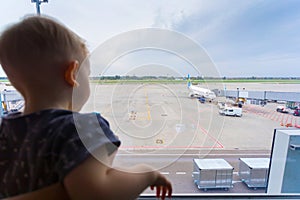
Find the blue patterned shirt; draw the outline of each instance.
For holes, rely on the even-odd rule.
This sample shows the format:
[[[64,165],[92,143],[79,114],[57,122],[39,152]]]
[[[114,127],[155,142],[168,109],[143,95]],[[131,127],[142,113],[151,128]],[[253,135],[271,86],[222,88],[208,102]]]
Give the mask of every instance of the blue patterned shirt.
[[[106,154],[112,154],[120,146],[120,142],[110,129],[107,121],[98,114],[94,113],[84,114],[80,114],[65,110],[49,109],[26,115],[19,113],[10,114],[2,119],[0,130],[0,198],[12,196],[32,191],[63,181],[64,177],[74,168],[80,164],[92,154],[89,153],[104,146],[107,150]]]

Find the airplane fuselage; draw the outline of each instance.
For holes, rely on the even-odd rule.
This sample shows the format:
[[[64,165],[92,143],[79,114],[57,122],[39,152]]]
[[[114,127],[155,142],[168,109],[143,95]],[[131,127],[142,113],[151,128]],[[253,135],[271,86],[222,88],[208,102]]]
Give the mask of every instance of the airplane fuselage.
[[[216,97],[215,93],[208,89],[199,87],[199,86],[190,85],[189,88],[189,90],[192,92],[188,95],[191,97],[203,97],[209,100],[212,100],[216,98]]]

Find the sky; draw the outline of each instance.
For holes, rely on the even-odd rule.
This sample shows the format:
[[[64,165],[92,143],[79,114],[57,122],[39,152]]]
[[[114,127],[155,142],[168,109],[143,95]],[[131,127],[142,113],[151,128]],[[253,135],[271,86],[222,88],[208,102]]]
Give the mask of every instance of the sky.
[[[136,73],[145,72],[144,75],[159,74],[158,68],[164,68],[161,75],[179,74],[183,76],[189,73],[202,76],[207,74],[201,70],[208,66],[200,62],[211,62],[219,77],[300,77],[300,1],[296,0],[275,1],[269,0],[213,0],[209,1],[199,0],[153,0],[149,1],[143,0],[92,0],[86,1],[72,0],[49,0],[49,3],[41,3],[41,13],[55,18],[85,39],[93,59],[91,63],[100,63],[104,50],[100,51],[102,45],[109,41],[111,45],[106,46],[105,51],[114,52],[121,46],[126,44],[128,52],[121,56],[114,53],[115,59],[111,60],[109,69],[104,72],[100,70],[102,74],[131,75]],[[136,51],[137,43],[130,43],[114,42],[120,37],[124,40],[134,40],[134,38],[123,37],[124,33],[133,32],[147,28],[157,28],[171,34],[166,43],[171,42],[174,46],[161,49],[145,49]],[[2,0],[0,4],[0,31],[4,30],[7,26],[18,21],[27,14],[36,14],[35,4],[29,0],[9,1]],[[203,49],[201,52],[182,42],[182,38],[187,38]],[[160,35],[152,38],[148,33],[147,40],[160,41]],[[188,52],[189,60],[181,56],[183,51]],[[199,51],[206,60],[196,61],[199,57]],[[196,73],[192,72],[193,67],[199,69]],[[5,76],[2,70],[0,76]],[[179,39],[175,39],[178,35]]]

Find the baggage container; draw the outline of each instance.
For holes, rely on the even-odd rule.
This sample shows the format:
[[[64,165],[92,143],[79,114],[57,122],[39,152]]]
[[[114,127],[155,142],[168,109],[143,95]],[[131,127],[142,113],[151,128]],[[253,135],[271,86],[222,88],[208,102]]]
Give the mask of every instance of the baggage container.
[[[193,172],[192,174],[193,180],[196,185],[199,189],[203,189],[206,190],[212,188],[222,188],[226,190],[233,187],[232,181],[233,171],[234,168],[226,161],[223,159],[194,159],[193,162],[194,167],[193,168]]]
[[[256,189],[257,188],[265,188],[267,185],[267,180],[269,168],[269,164],[270,160],[269,158],[240,158],[239,169],[239,176],[242,182],[243,182],[250,188]]]

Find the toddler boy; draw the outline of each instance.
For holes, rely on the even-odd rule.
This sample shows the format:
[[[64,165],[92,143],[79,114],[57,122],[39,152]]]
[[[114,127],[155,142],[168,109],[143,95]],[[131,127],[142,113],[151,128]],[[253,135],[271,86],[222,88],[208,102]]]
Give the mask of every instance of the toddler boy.
[[[88,62],[83,62],[87,56],[88,52],[83,40],[64,26],[54,20],[47,17],[34,16],[27,18],[5,30],[0,37],[0,62],[11,83],[22,95],[25,101],[24,112],[11,114],[3,118],[0,129],[0,198],[13,196],[38,190],[58,183],[70,199],[136,199],[147,187],[156,188],[157,196],[164,199],[166,195],[171,196],[172,190],[171,184],[164,176],[145,165],[140,165],[124,170],[115,169],[110,167],[117,149],[120,145],[120,141],[109,128],[109,123],[99,114],[91,113],[83,114],[78,113],[89,97],[89,76],[90,70]],[[97,159],[92,156],[91,152],[97,155]]]

